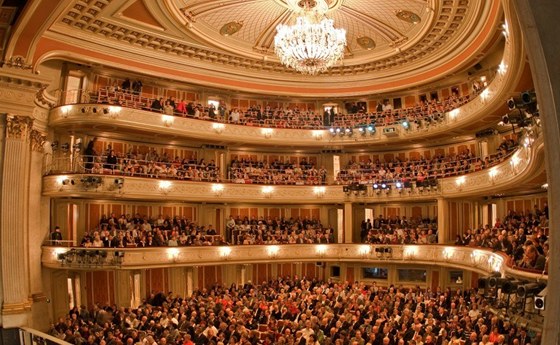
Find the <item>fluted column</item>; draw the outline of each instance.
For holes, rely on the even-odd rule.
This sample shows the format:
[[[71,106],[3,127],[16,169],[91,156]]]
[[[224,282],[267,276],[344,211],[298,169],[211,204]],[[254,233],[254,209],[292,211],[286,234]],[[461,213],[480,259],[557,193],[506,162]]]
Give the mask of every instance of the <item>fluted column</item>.
[[[186,273],[186,296],[191,296],[194,290],[194,268],[192,267],[187,267],[186,269],[185,267]]]
[[[15,116],[7,115],[6,120],[6,134],[4,146],[4,158],[2,172],[2,196],[0,228],[0,238],[3,298],[2,313],[2,323],[5,328],[29,325],[29,317],[31,309],[29,274],[29,236],[28,232],[29,226],[29,214],[33,212],[29,207],[28,183],[29,179],[30,153],[30,137],[33,120],[25,116]]]

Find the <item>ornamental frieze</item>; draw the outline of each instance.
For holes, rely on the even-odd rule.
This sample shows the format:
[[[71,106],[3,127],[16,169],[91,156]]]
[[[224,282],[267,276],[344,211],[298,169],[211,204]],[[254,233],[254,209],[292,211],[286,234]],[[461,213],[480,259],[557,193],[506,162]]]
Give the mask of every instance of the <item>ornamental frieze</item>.
[[[25,139],[29,138],[31,129],[33,124],[33,119],[29,117],[25,116],[11,115],[7,116],[6,130],[6,134],[7,138],[21,139]]]

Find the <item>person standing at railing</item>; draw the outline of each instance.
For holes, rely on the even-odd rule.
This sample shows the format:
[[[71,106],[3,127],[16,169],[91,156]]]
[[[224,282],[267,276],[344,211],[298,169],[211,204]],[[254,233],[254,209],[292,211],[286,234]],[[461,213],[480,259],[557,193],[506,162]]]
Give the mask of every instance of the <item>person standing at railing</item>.
[[[51,244],[54,245],[60,245],[63,238],[61,232],[61,231],[59,226],[56,226],[54,230],[51,234]]]
[[[88,144],[85,150],[84,151],[84,159],[86,172],[88,172],[92,170],[95,156],[97,156],[97,154],[94,147],[98,137],[94,137]]]

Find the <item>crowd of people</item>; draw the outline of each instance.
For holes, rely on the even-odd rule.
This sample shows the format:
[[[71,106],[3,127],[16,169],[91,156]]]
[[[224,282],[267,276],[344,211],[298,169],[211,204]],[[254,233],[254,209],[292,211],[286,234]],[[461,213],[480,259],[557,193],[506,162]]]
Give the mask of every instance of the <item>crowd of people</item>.
[[[511,265],[521,268],[543,272],[548,271],[548,258],[549,254],[548,231],[548,207],[546,203],[542,210],[535,206],[531,212],[519,213],[510,210],[504,220],[498,219],[493,226],[487,225],[472,229],[468,229],[462,234],[457,236],[455,244],[474,247],[483,247],[492,249],[503,252],[509,256]]]
[[[130,150],[126,153],[115,152],[109,144],[106,151],[100,153],[95,150],[95,143],[98,138],[93,138],[88,144],[84,152],[83,158],[85,171],[94,174],[111,174],[116,175],[158,178],[167,178],[193,181],[220,182],[220,169],[213,160],[206,162],[204,158],[199,160],[194,157],[172,157],[164,150],[160,152],[154,148],[150,148],[146,154]]]
[[[368,113],[365,109],[358,109],[348,112],[335,112],[327,109],[323,114],[312,109],[301,109],[297,106],[291,107],[272,107],[268,105],[252,105],[244,109],[237,107],[228,110],[224,104],[215,104],[204,105],[200,103],[177,98],[173,96],[149,98],[123,87],[112,86],[98,90],[96,102],[101,103],[112,104],[135,108],[171,115],[251,126],[318,130],[330,127],[355,128],[366,125],[385,126],[399,124],[405,121],[412,123],[428,125],[442,121],[447,113],[465,104],[471,99],[471,95],[460,96],[455,92],[450,96],[442,100],[436,98],[423,100],[413,107],[395,109],[389,104],[382,104]]]
[[[322,185],[326,184],[327,174],[327,170],[322,167],[318,169],[304,158],[298,162],[284,161],[276,160],[270,163],[263,161],[254,161],[251,159],[235,159],[231,161],[229,172],[230,180],[235,183],[247,183],[277,185]]]
[[[372,124],[376,126],[387,126],[401,124],[405,121],[412,123],[428,125],[437,123],[441,121],[445,118],[445,113],[452,111],[467,103],[470,99],[470,94],[463,97],[454,94],[443,100],[433,99],[429,100],[425,100],[413,107],[398,109],[394,109],[388,104],[379,104],[374,112],[367,112],[363,109],[350,114],[335,114],[331,119],[330,124],[333,127],[348,128],[354,128]]]
[[[418,160],[403,160],[396,158],[390,161],[386,162],[379,160],[374,161],[371,159],[357,162],[353,160],[348,163],[344,169],[340,170],[336,177],[336,183],[345,185],[352,184],[360,184],[383,183],[398,181],[403,183],[410,182],[422,182],[426,180],[456,176],[489,168],[503,161],[517,146],[514,140],[504,140],[498,149],[496,154],[491,155],[484,158],[476,157],[468,148],[459,154],[437,155],[430,159],[422,157]]]
[[[165,217],[161,214],[156,218],[151,218],[138,214],[132,215],[128,214],[117,216],[113,213],[108,216],[104,215],[97,226],[84,234],[81,243],[81,247],[92,248],[116,248],[139,247],[158,247],[167,246],[171,247],[195,245],[199,246],[224,245],[228,244],[223,237],[218,235],[216,228],[211,225],[206,226],[195,223],[185,217]]]
[[[127,214],[118,216],[113,213],[108,216],[103,216],[95,228],[85,233],[80,245],[87,248],[110,248],[180,246],[204,246],[219,245],[288,244],[335,243],[333,227],[323,225],[315,218],[252,217],[236,217],[230,216],[226,224],[226,236],[219,235],[217,229],[211,225],[203,226],[191,221],[185,217],[165,217],[160,215],[156,218],[150,218],[139,214],[133,215]]]
[[[399,216],[386,218],[380,215],[372,221],[369,219],[362,221],[360,229],[360,236],[362,243],[381,244],[434,244],[438,243],[437,223],[437,219],[433,219],[420,217],[414,217],[408,218],[405,216],[401,217]]]
[[[114,305],[95,305],[89,309],[84,306],[73,308],[67,315],[51,325],[49,333],[72,344],[105,345],[211,345],[255,345],[259,344],[336,345],[540,345],[541,334],[533,330],[529,332],[525,325],[517,325],[493,313],[488,300],[476,289],[466,290],[406,288],[399,286],[380,287],[376,283],[323,281],[295,277],[278,277],[255,286],[249,281],[243,285],[224,286],[216,284],[206,289],[195,290],[191,296],[182,298],[171,293],[153,292],[136,308],[125,308]]]
[[[330,226],[323,226],[319,220],[312,218],[265,218],[246,218],[242,219],[239,217],[235,218],[230,216],[226,224],[228,234],[233,244],[309,244],[318,243],[331,244],[336,242],[334,235],[334,229]]]

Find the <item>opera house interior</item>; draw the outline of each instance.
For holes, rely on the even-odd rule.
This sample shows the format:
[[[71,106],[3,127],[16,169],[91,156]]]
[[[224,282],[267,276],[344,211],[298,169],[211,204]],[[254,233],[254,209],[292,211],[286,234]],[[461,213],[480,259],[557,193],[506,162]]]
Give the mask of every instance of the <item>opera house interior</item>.
[[[558,344],[560,340],[560,298],[552,288],[560,282],[560,252],[553,228],[560,220],[560,211],[553,195],[560,193],[560,160],[555,147],[560,147],[560,49],[558,45],[560,2],[545,0],[0,0],[0,301],[0,344],[177,345],[203,344],[496,345]]]

